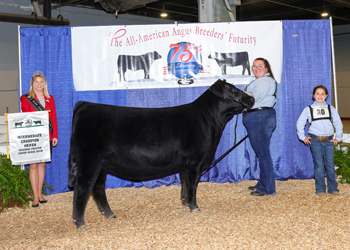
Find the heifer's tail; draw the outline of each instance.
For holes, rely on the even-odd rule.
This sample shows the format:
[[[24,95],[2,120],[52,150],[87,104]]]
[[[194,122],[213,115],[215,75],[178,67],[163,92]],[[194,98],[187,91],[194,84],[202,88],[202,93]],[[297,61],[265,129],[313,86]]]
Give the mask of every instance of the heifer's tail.
[[[76,159],[75,150],[78,145],[75,145],[74,142],[74,132],[75,130],[74,125],[74,121],[76,118],[78,107],[81,103],[82,102],[79,102],[75,105],[73,113],[72,130],[71,138],[70,143],[70,149],[69,158],[68,162],[69,166],[68,180],[68,184],[70,187],[74,187],[76,184],[78,169],[77,162],[76,164]]]
[[[74,187],[76,184],[77,175],[78,169],[75,159],[74,154],[72,151],[72,148],[71,148],[69,156],[69,167],[68,180],[68,184],[70,187]]]

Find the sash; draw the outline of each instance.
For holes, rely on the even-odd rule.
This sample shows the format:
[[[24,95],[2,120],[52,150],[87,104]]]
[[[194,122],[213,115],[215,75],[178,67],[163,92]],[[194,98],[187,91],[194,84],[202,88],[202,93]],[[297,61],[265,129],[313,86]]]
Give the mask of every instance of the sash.
[[[34,98],[28,94],[24,95],[30,104],[38,111],[46,111],[44,107]],[[49,118],[49,129],[52,135],[53,135],[53,128],[52,123],[50,117]]]

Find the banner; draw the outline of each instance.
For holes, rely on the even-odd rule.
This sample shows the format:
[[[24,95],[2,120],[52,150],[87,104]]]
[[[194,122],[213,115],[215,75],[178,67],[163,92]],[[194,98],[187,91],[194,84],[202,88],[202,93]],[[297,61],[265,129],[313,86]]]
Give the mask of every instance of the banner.
[[[246,22],[212,23],[146,25],[126,26],[72,27],[72,61],[74,86],[76,91],[99,90],[159,88],[170,88],[188,86],[193,87],[210,85],[219,78],[234,84],[247,84],[254,78],[251,68],[254,59],[260,57],[266,58],[270,63],[277,82],[281,82],[282,64],[282,21],[266,21],[264,22]]]
[[[8,114],[8,125],[10,156],[11,161],[13,165],[18,165],[36,163],[51,161],[50,146],[49,136],[48,113],[47,111],[40,111],[36,112],[28,112]]]

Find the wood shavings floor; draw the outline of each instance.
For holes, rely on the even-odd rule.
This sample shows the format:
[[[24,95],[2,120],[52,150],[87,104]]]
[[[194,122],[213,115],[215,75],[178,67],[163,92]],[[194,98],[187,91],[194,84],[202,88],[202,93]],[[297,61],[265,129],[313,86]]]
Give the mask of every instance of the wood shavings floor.
[[[200,212],[190,212],[188,207],[181,206],[179,186],[163,186],[155,189],[141,188],[119,188],[107,190],[107,197],[111,207],[117,218],[108,220],[100,214],[91,196],[88,202],[85,214],[86,229],[77,230],[71,216],[73,192],[50,195],[46,197],[49,202],[36,208],[31,207],[26,209],[10,208],[0,213],[0,249],[350,249],[350,184],[339,184],[340,196],[327,195],[323,197],[315,195],[314,180],[289,180],[287,181],[276,181],[277,194],[273,196],[253,197],[248,190],[248,186],[255,185],[256,181],[243,181],[237,184],[223,184],[200,182],[197,193],[197,201]]]

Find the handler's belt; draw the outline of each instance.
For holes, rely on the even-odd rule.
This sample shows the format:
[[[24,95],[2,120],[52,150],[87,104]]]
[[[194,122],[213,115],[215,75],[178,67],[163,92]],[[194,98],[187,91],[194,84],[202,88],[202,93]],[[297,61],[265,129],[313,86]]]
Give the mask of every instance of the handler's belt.
[[[333,139],[333,135],[329,136],[316,136],[312,134],[309,134],[310,137],[316,139],[320,142],[324,142],[323,143],[328,141],[329,140]]]
[[[259,108],[252,109],[248,110],[244,110],[243,113],[243,115],[247,113],[256,112],[257,111],[261,111],[273,108],[271,107],[261,107]]]

